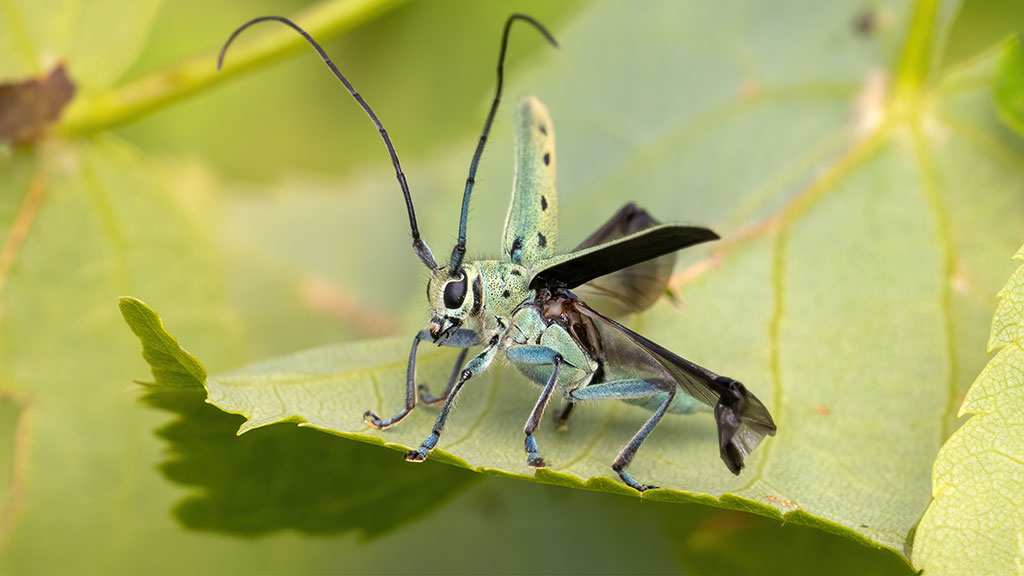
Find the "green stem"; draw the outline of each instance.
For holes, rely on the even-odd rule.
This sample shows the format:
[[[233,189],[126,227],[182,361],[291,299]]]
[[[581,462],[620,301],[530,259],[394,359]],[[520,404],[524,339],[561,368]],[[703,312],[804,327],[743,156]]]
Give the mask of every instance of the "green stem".
[[[939,0],[916,0],[904,47],[897,71],[895,86],[897,95],[900,96],[916,94],[926,79],[930,70],[934,30]]]
[[[285,58],[306,47],[305,41],[292,30],[268,26],[264,35],[257,34],[250,40],[235,43],[221,73],[216,70],[216,52],[189,59],[171,67],[104,92],[77,100],[67,109],[56,131],[63,135],[76,135],[93,132],[129,122],[178,100],[253,69]],[[312,36],[324,38],[349,30],[390,10],[406,0],[330,0],[316,5],[296,16],[295,21],[305,28]]]

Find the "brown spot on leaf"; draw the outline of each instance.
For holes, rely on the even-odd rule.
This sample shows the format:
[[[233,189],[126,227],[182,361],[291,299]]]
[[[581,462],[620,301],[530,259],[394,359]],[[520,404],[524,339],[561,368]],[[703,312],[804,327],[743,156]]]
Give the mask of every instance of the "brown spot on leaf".
[[[815,406],[815,410],[818,414],[823,415],[828,415],[832,412],[831,411],[828,407],[821,404],[819,404]]]
[[[853,29],[856,34],[863,37],[869,37],[873,35],[877,28],[877,16],[873,9],[868,8],[861,12],[853,21]]]
[[[768,501],[779,504],[785,507],[790,508],[796,508],[797,504],[793,501],[786,499],[767,494],[762,494],[762,498]]]
[[[10,141],[16,144],[25,144],[39,139],[45,135],[47,128],[59,118],[63,109],[72,98],[75,91],[75,86],[67,74],[66,68],[63,63],[53,69],[48,75],[19,82],[0,84],[0,142]]]

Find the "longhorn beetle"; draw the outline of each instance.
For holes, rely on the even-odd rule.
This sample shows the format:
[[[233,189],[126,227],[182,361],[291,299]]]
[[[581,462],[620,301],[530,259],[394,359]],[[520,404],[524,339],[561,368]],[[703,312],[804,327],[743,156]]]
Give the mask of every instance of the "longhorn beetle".
[[[524,426],[527,465],[533,468],[545,468],[535,437],[547,405],[556,391],[567,400],[555,423],[563,429],[576,402],[604,399],[621,400],[649,408],[654,412],[613,461],[612,468],[626,484],[641,492],[654,487],[637,482],[626,470],[640,446],[666,413],[691,413],[703,405],[712,408],[718,431],[720,455],[729,470],[738,475],[746,458],[776,427],[765,406],[739,382],[694,364],[595,310],[583,300],[585,296],[610,315],[644,310],[665,291],[677,250],[719,238],[709,228],[661,223],[629,202],[571,252],[557,254],[554,129],[546,108],[532,96],[522,100],[515,110],[516,168],[512,199],[505,223],[501,259],[465,261],[468,212],[476,171],[502,94],[504,61],[511,27],[517,20],[531,25],[555,48],[558,44],[546,28],[528,15],[513,14],[505,22],[498,59],[496,91],[470,166],[463,195],[458,238],[447,265],[439,266],[419,232],[409,187],[389,135],[367,103],[309,34],[286,18],[275,16],[255,18],[235,30],[219,52],[218,69],[222,66],[226,50],[240,33],[256,23],[273,20],[291,27],[308,41],[377,127],[389,154],[407,207],[414,251],[430,272],[427,293],[432,315],[427,327],[414,336],[408,361],[405,407],[387,420],[368,410],[363,417],[369,425],[382,430],[400,423],[421,401],[429,405],[443,404],[431,434],[415,449],[404,454],[407,461],[422,462],[437,445],[454,402],[466,383],[487,369],[499,353],[543,389]],[[416,352],[421,341],[461,349],[450,379],[439,397],[415,381]],[[484,348],[466,363],[469,348]]]

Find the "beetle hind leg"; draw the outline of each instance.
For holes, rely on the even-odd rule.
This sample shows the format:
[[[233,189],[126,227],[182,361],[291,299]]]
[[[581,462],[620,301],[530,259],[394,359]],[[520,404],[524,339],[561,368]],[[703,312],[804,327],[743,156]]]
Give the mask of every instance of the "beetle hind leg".
[[[662,392],[667,392],[667,396],[655,412],[622,449],[612,464],[612,468],[619,476],[625,484],[641,492],[658,487],[657,486],[639,483],[626,470],[639,448],[664,416],[672,402],[676,391],[674,386],[667,390],[663,387],[651,381],[639,379],[630,379],[594,384],[574,390],[570,393],[570,399],[577,401],[596,399],[608,399],[625,400],[649,397]]]
[[[664,416],[675,395],[675,390],[673,389],[658,409],[648,420],[621,451],[613,462],[612,467],[626,484],[642,492],[649,489],[657,488],[657,486],[638,483],[632,476],[625,471],[643,442]]]

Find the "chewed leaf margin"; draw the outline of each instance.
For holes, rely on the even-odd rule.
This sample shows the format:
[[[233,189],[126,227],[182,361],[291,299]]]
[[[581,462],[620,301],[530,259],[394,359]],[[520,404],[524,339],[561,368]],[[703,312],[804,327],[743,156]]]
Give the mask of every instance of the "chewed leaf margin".
[[[719,508],[743,511],[796,524],[812,527],[851,539],[872,548],[889,548],[839,524],[796,509],[785,512],[764,503],[726,493],[719,498],[709,495],[662,488],[648,490],[641,494],[610,477],[598,476],[584,479],[572,474],[546,469],[536,470],[532,475],[513,472],[485,466],[476,467],[463,459],[439,448],[433,451],[430,459],[475,471],[485,475],[534,481],[539,483],[593,491],[606,492],[650,500],[674,503],[696,503]],[[202,385],[209,392],[209,381],[204,367],[193,355],[186,351],[166,329],[159,315],[140,300],[124,296],[120,301],[122,315],[132,331],[142,342],[144,359],[150,364],[155,381],[154,385],[180,388]],[[311,425],[301,417],[293,415],[283,415],[272,421],[262,421],[255,425],[248,421],[240,427],[238,434],[271,424],[291,422],[345,438],[380,446],[403,452],[409,450],[410,446],[386,441],[379,437],[351,432],[344,432]],[[249,414],[227,410],[208,397],[206,401],[226,412],[250,418]]]

